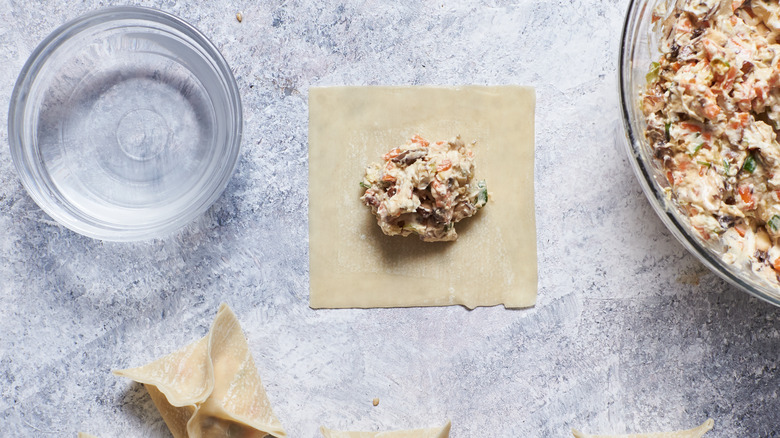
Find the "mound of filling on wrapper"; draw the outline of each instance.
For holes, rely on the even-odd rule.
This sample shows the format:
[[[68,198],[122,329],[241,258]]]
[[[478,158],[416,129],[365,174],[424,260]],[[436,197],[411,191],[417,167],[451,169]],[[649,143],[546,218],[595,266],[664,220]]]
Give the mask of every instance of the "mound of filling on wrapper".
[[[366,189],[361,199],[371,210],[384,234],[407,236],[412,233],[418,234],[421,240],[428,242],[457,240],[457,234],[454,226],[459,220],[472,216],[488,202],[488,192],[484,181],[474,181],[474,151],[458,137],[448,141],[438,141],[432,144],[418,135],[403,145],[393,149],[382,156],[382,163],[373,163],[367,167],[361,186]]]
[[[692,226],[704,240],[717,239],[726,247],[724,261],[748,265],[758,274],[774,283],[780,282],[780,246],[780,145],[777,140],[780,118],[780,7],[776,1],[680,0],[661,4],[654,13],[655,29],[660,35],[660,58],[651,65],[641,100],[647,127],[645,135],[653,149],[655,158],[662,162],[670,187],[670,194],[689,218]]]

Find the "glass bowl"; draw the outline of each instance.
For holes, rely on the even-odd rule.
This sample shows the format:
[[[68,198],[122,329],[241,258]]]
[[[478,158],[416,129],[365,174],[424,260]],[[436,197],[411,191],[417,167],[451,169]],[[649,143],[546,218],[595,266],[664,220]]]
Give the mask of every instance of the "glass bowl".
[[[99,239],[120,241],[145,239],[165,235],[185,225],[206,210],[222,193],[234,170],[240,150],[242,119],[240,96],[231,70],[217,49],[202,33],[175,16],[153,9],[137,7],[112,7],[89,13],[58,28],[37,47],[21,71],[12,95],[9,111],[9,142],[13,159],[24,186],[36,203],[56,221],[76,232]]]
[[[663,223],[680,242],[708,268],[730,283],[751,294],[780,307],[780,286],[773,284],[753,273],[749,267],[730,264],[721,259],[723,249],[716,240],[704,241],[692,228],[687,218],[665,191],[669,184],[660,163],[652,157],[652,151],[643,134],[645,127],[644,118],[640,108],[640,93],[646,83],[645,77],[652,63],[660,55],[657,35],[652,31],[651,16],[654,8],[664,0],[631,0],[628,8],[621,38],[619,66],[619,85],[622,115],[626,136],[626,146],[630,162],[646,196]]]

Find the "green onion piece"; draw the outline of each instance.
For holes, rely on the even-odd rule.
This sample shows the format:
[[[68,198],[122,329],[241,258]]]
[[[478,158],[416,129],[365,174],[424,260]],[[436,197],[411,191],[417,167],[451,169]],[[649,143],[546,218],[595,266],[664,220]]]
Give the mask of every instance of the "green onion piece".
[[[370,187],[370,185],[362,181],[358,184],[362,187],[366,189]]]
[[[690,153],[689,156],[693,157],[701,148],[703,145],[703,143],[701,143],[695,147],[693,151],[693,152]]]
[[[660,64],[657,62],[652,62],[650,66],[650,69],[646,76],[646,78],[647,82],[651,82],[655,81],[658,77],[660,70]]]
[[[666,141],[668,142],[670,139],[670,132],[671,122],[667,122],[665,125],[665,133]]]
[[[711,168],[712,164],[712,163],[704,161],[697,161],[698,164],[706,167]]]
[[[753,155],[749,155],[746,159],[743,165],[742,169],[750,173],[754,172],[756,168],[756,161]]]
[[[780,227],[780,216],[776,215],[774,215],[767,223],[767,224],[772,230],[773,231],[777,232]]]
[[[730,171],[730,162],[729,164],[728,160],[725,159],[723,160],[724,166],[724,171],[726,175],[727,177]]]
[[[476,205],[479,209],[486,204],[488,200],[488,194],[485,180],[482,180],[477,183],[477,185],[480,190],[477,197],[477,201]]]
[[[722,58],[715,58],[710,61],[710,64],[717,73],[721,75],[725,75],[730,68],[730,64]]]

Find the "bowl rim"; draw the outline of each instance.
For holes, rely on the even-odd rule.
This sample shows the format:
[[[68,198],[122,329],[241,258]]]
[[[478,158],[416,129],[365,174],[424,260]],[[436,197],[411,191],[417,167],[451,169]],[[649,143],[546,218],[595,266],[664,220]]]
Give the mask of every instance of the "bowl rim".
[[[75,232],[92,238],[109,241],[135,241],[163,237],[180,229],[205,212],[222,194],[236,170],[241,151],[243,132],[243,112],[240,92],[231,68],[217,47],[209,38],[188,22],[172,14],[155,8],[128,5],[103,7],[86,13],[72,19],[59,26],[44,38],[29,55],[16,80],[11,96],[8,113],[8,140],[12,159],[26,192],[41,209],[59,224]],[[48,61],[69,38],[96,25],[130,19],[135,19],[153,22],[174,30],[189,38],[220,79],[220,87],[223,91],[229,109],[225,150],[228,154],[215,177],[215,183],[209,184],[202,196],[194,197],[192,203],[169,217],[165,221],[131,227],[94,220],[90,215],[70,206],[66,207],[48,185],[41,183],[28,173],[39,166],[32,163],[27,154],[39,154],[37,144],[30,145],[26,143],[24,122],[29,92],[39,73],[45,69]],[[90,223],[85,222],[84,218],[90,218]]]
[[[688,226],[682,220],[680,213],[667,201],[661,188],[651,175],[653,171],[642,157],[640,149],[643,143],[635,131],[632,118],[630,93],[635,92],[631,88],[627,74],[627,70],[633,67],[631,39],[629,34],[635,26],[635,13],[642,0],[629,0],[622,29],[618,55],[618,91],[620,98],[620,109],[624,134],[624,145],[634,172],[646,197],[657,215],[675,238],[691,253],[710,270],[731,284],[753,296],[776,306],[780,306],[780,294],[759,284],[750,284],[735,274],[737,267],[733,265],[728,265],[711,251],[703,247],[696,237],[692,236]]]

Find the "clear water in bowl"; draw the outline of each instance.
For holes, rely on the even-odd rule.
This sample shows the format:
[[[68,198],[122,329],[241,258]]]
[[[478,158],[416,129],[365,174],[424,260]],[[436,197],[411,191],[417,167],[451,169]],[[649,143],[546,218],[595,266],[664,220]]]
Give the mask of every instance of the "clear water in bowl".
[[[12,157],[25,188],[38,205],[56,221],[77,232],[100,239],[125,241],[159,237],[178,229],[202,213],[221,195],[235,168],[241,145],[242,115],[239,90],[229,67],[213,43],[185,21],[159,10],[132,6],[99,9],[62,25],[36,47],[16,81],[9,109],[9,141]]]
[[[170,215],[169,209],[198,194],[199,180],[210,173],[208,167],[213,160],[217,115],[206,86],[195,76],[194,72],[208,73],[210,69],[205,60],[186,45],[162,33],[134,33],[115,28],[114,33],[102,34],[100,39],[69,53],[69,57],[53,75],[42,97],[37,129],[38,145],[42,160],[46,164],[51,182],[68,201],[82,211],[90,211],[96,221],[134,225],[154,222]]]

